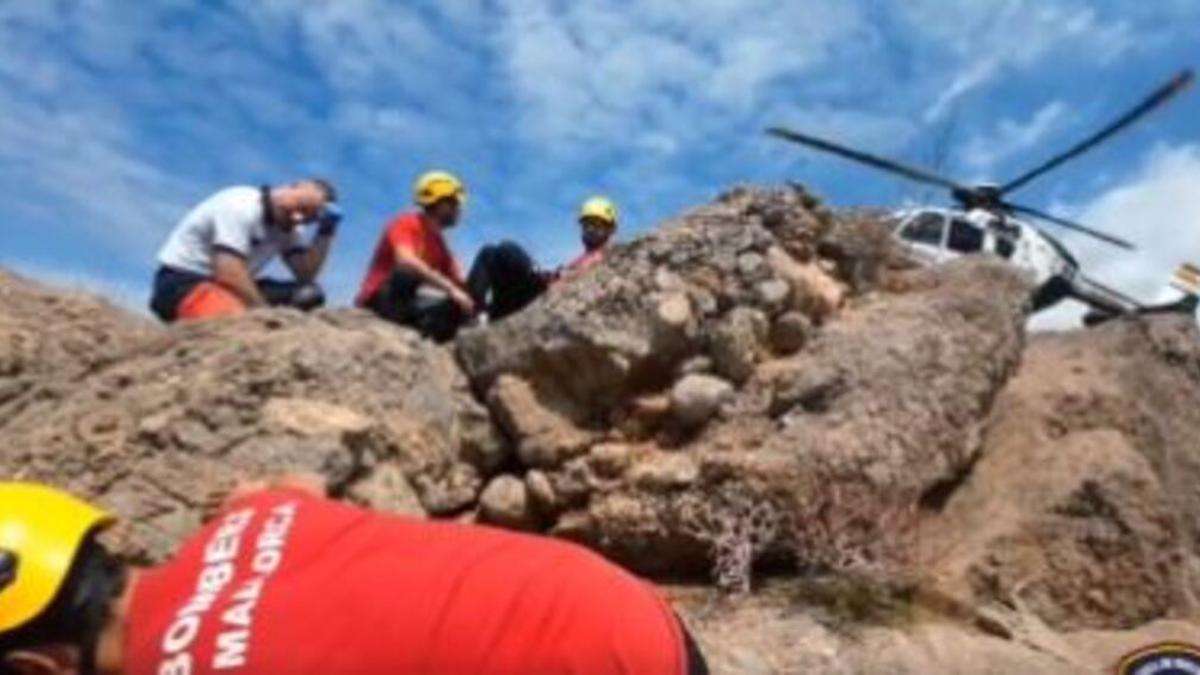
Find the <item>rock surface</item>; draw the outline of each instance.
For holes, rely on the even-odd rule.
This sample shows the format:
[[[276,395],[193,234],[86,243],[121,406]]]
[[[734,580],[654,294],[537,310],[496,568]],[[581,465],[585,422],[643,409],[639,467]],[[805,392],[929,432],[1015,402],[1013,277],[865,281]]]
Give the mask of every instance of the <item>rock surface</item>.
[[[898,255],[886,227],[869,213],[832,214],[801,189],[737,189],[612,252],[603,265],[555,288],[521,314],[465,333],[450,347],[435,346],[353,310],[306,315],[278,309],[213,323],[161,328],[80,294],[60,293],[0,272],[0,474],[44,480],[94,498],[127,518],[113,542],[132,559],[159,560],[199,523],[214,494],[243,479],[302,469],[323,473],[337,496],[391,512],[482,522],[573,539],[663,583],[708,579],[713,586],[664,586],[721,673],[1108,673],[1123,654],[1155,641],[1196,639],[1200,624],[1200,336],[1192,321],[1161,316],[1058,335],[1024,336],[1026,284],[1006,266],[981,259],[918,270]]]
[[[165,332],[117,362],[72,379],[50,379],[18,413],[0,421],[0,465],[8,475],[49,481],[94,497],[127,517],[126,549],[141,557],[160,558],[198,524],[199,510],[209,492],[226,488],[238,478],[299,470],[322,472],[338,492],[348,490],[380,507],[413,511],[405,491],[412,489],[426,512],[449,515],[473,507],[487,474],[504,461],[504,447],[483,407],[475,402],[449,354],[414,337],[355,312],[334,312],[312,316],[273,310],[228,321],[182,326]],[[381,492],[380,486],[352,489],[385,467],[398,467],[409,485]],[[386,484],[398,484],[396,473],[390,469]]]
[[[940,517],[931,523],[928,548],[940,558],[937,572],[949,586],[979,602],[1001,602],[1021,606],[1059,629],[1125,629],[1164,617],[1196,615],[1200,607],[1200,549],[1198,545],[1200,500],[1200,413],[1192,403],[1200,399],[1200,337],[1192,320],[1163,318],[1147,322],[1119,322],[1082,333],[1036,337],[1025,353],[1023,366],[996,404],[984,435],[982,456]]]

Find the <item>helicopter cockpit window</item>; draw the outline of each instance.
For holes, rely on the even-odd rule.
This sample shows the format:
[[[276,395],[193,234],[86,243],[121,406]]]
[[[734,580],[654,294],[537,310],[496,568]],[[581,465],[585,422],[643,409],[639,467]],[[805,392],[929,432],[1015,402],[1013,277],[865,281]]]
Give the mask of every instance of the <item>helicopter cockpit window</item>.
[[[903,230],[900,236],[907,241],[935,246],[941,246],[944,228],[944,220],[941,214],[929,212],[917,215]]]
[[[983,248],[984,240],[984,233],[982,229],[963,219],[955,218],[951,223],[947,247],[951,250],[962,253],[977,253]]]

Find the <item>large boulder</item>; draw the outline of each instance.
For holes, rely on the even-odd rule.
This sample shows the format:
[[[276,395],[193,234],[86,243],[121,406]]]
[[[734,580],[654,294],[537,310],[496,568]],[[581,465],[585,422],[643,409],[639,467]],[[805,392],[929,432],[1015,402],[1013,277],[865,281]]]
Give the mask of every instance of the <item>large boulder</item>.
[[[49,481],[93,498],[124,515],[129,528],[119,533],[125,552],[159,559],[197,525],[210,495],[239,480],[288,471],[307,470],[324,474],[338,494],[348,494],[382,508],[412,512],[414,499],[430,514],[453,515],[474,505],[487,477],[505,463],[508,450],[491,425],[487,410],[476,402],[449,352],[359,312],[337,311],[311,315],[273,309],[234,319],[178,326],[153,343],[66,385],[45,387],[0,432],[0,469],[5,475]]]
[[[1200,604],[1200,414],[1200,334],[1189,317],[1117,322],[1088,332],[1039,336],[1030,343],[1020,372],[998,400],[985,433],[980,460],[950,496],[941,515],[929,523],[925,539],[926,556],[936,561],[935,577],[944,589],[977,604],[1014,607],[1033,613],[1057,629],[1127,629],[1161,618],[1194,615]]]
[[[755,320],[742,316],[751,309],[761,314],[760,323],[793,307],[804,309],[812,305],[813,279],[820,278],[826,286],[838,288],[838,282],[814,267],[807,278],[788,277],[771,265],[776,258],[801,265],[793,256],[802,255],[815,260],[816,243],[833,225],[830,214],[816,207],[802,189],[740,190],[664,224],[659,230],[613,251],[603,264],[568,282],[555,287],[542,299],[518,315],[482,329],[467,332],[458,339],[457,352],[466,373],[478,390],[487,391],[501,374],[514,374],[529,382],[545,400],[582,425],[600,426],[607,422],[609,414],[640,391],[663,388],[674,377],[681,362],[713,350],[719,364],[744,380],[753,364],[746,352],[756,352],[767,330],[741,326]]]
[[[745,509],[745,503],[768,502],[782,521],[801,521],[812,500],[823,499],[833,486],[855,486],[896,510],[911,509],[967,470],[976,456],[979,429],[992,403],[1018,362],[1023,342],[1024,303],[1029,287],[1015,274],[997,263],[973,261],[946,267],[916,293],[871,295],[827,322],[803,351],[791,357],[762,364],[721,416],[711,409],[708,429],[663,453],[652,446],[635,453],[630,469],[621,475],[604,477],[594,470],[581,483],[589,493],[584,506],[562,517],[557,532],[584,541],[645,572],[663,572],[701,568],[710,556],[712,541],[699,541],[687,510],[701,502],[703,512]],[[804,533],[779,530],[782,545],[804,546],[806,542],[786,540]],[[653,480],[657,476],[687,476],[690,480]],[[684,455],[692,471],[677,470]],[[681,384],[701,376],[688,375]]]

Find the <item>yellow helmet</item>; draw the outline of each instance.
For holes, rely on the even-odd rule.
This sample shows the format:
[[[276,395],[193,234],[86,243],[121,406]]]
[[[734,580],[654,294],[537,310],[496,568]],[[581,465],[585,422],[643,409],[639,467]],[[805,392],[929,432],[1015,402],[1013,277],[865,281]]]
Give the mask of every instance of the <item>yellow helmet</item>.
[[[466,203],[466,190],[464,184],[455,176],[449,173],[441,171],[430,171],[419,177],[414,187],[414,196],[416,203],[422,206],[429,206],[443,199],[450,198],[456,199],[461,203]]]
[[[617,226],[618,214],[615,204],[609,199],[604,197],[596,196],[585,201],[581,207],[580,212],[580,219],[589,217],[596,218],[605,222],[614,228]]]
[[[0,635],[22,627],[38,617],[53,601],[65,580],[82,544],[90,533],[112,525],[116,520],[107,513],[68,494],[45,486],[30,483],[0,482]]]

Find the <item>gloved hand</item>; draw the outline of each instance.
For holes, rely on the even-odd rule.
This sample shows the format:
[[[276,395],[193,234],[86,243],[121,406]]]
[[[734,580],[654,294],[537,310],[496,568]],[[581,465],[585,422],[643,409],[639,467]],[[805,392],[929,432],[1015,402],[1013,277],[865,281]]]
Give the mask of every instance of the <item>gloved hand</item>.
[[[337,228],[343,217],[343,213],[336,203],[331,202],[325,205],[317,219],[318,224],[317,235],[320,236],[331,237],[336,234]]]

